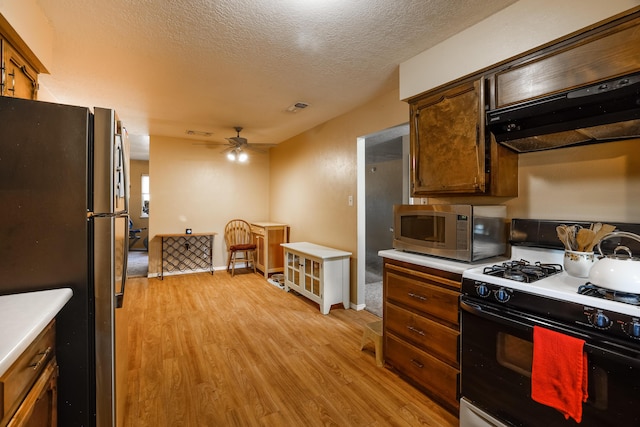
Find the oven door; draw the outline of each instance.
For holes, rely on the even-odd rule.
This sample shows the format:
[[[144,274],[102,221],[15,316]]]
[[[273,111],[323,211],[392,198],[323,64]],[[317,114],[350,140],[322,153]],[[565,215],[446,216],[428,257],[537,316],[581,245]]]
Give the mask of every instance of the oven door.
[[[510,425],[519,426],[578,426],[573,419],[566,420],[562,414],[554,409],[538,403],[531,399],[531,372],[533,349],[533,326],[539,326],[585,340],[585,349],[589,362],[588,400],[583,406],[583,417],[580,426],[631,425],[640,425],[640,412],[637,407],[640,394],[640,352],[592,337],[564,325],[536,317],[478,303],[463,296],[461,302],[462,321],[461,368],[461,395],[476,407]]]

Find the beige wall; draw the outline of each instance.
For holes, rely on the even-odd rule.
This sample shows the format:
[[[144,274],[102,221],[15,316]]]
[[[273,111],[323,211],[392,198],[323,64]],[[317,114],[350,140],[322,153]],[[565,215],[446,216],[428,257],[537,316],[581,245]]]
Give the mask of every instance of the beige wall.
[[[130,193],[130,216],[134,223],[133,228],[136,229],[140,228],[145,229],[138,235],[142,238],[133,246],[133,249],[144,249],[143,240],[148,235],[149,219],[148,217],[141,217],[141,176],[144,174],[149,174],[149,162],[140,160],[131,160],[130,165],[131,188]]]
[[[640,140],[631,140],[568,148],[544,152],[523,154],[519,155],[519,197],[506,203],[509,216],[542,219],[597,220],[640,223]]]
[[[288,140],[271,149],[271,160],[270,213],[272,219],[288,223],[291,227],[291,241],[306,241],[351,252],[351,301],[356,301],[357,224],[356,211],[357,170],[356,143],[358,137],[404,123],[409,119],[408,105],[400,100],[396,89],[382,95],[358,108]],[[353,196],[353,206],[348,205],[348,196]]]
[[[229,162],[221,152],[223,147],[208,147],[200,145],[194,145],[192,141],[151,135],[150,143],[149,176],[150,174],[149,267],[150,275],[159,272],[160,242],[156,235],[170,233],[184,233],[186,228],[191,228],[194,233],[207,232],[219,233],[214,240],[214,266],[226,266],[226,250],[223,243],[223,233],[225,224],[230,220],[237,217],[252,221],[269,221],[269,154],[250,154],[249,162],[242,164]]]

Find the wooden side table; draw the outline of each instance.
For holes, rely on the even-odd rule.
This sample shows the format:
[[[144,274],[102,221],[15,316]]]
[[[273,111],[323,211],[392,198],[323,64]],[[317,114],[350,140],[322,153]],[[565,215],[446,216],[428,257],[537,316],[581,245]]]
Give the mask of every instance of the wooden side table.
[[[280,244],[289,242],[289,226],[285,224],[269,222],[251,222],[251,228],[253,240],[257,247],[256,252],[256,265],[257,269],[263,272],[265,279],[268,279],[270,273],[284,273],[284,252]]]
[[[162,280],[165,272],[179,272],[203,270],[209,270],[213,275],[213,248],[214,238],[217,233],[212,232],[210,233],[197,233],[187,234],[183,233],[175,234],[161,234],[157,236],[161,238],[161,262],[160,279]]]

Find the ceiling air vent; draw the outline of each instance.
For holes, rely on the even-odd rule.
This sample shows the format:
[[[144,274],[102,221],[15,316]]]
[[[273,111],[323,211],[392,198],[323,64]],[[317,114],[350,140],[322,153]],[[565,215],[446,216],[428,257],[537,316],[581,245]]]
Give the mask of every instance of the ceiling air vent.
[[[310,105],[309,104],[304,102],[296,102],[296,103],[290,106],[285,110],[292,113],[293,113],[306,108]]]
[[[186,134],[190,135],[194,135],[208,137],[212,136],[212,132],[202,131],[190,130],[186,130]]]

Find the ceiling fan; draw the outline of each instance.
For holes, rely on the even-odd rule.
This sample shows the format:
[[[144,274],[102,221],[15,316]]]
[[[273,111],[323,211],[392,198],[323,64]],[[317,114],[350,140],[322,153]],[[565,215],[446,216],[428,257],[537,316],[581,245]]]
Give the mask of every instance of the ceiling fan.
[[[266,153],[268,148],[275,146],[275,144],[250,144],[246,138],[240,136],[240,132],[244,129],[241,126],[233,127],[237,133],[235,137],[224,138],[229,142],[225,143],[211,143],[199,144],[197,145],[218,146],[227,146],[221,153],[226,153],[228,159],[234,161],[245,162],[248,158],[246,151],[251,151],[259,153]]]

